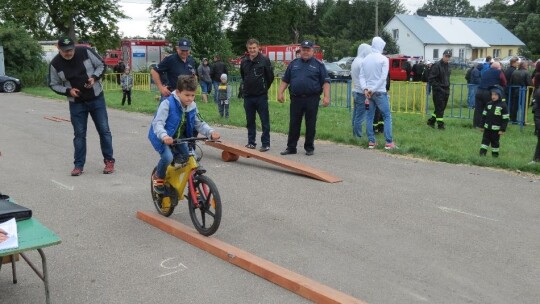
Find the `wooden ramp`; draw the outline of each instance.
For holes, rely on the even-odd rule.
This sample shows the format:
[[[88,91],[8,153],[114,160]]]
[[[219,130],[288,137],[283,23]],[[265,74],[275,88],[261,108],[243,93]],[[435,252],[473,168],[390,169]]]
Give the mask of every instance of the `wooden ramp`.
[[[169,218],[164,217],[154,212],[137,211],[137,218],[170,234],[221,259],[259,276],[316,303],[324,303],[333,304],[344,303],[367,304],[365,302],[325,285],[256,256],[250,253],[223,242],[213,237],[206,237],[199,234],[195,230]]]
[[[254,158],[276,165],[309,177],[330,183],[337,183],[343,180],[326,172],[302,164],[269,154],[266,152],[260,152],[254,149],[249,149],[239,145],[229,143],[221,142],[206,141],[205,144],[222,150],[222,159],[227,162],[238,160],[240,156],[247,158]]]

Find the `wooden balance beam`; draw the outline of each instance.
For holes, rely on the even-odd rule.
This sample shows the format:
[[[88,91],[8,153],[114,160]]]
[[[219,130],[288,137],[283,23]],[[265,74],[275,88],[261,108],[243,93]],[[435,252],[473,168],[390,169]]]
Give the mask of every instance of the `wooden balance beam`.
[[[235,161],[239,159],[239,157],[252,158],[258,159],[284,168],[297,173],[330,183],[337,183],[343,180],[326,172],[292,161],[253,149],[249,149],[239,145],[229,143],[221,142],[206,141],[205,144],[215,148],[223,150],[222,155],[222,159],[227,162]]]

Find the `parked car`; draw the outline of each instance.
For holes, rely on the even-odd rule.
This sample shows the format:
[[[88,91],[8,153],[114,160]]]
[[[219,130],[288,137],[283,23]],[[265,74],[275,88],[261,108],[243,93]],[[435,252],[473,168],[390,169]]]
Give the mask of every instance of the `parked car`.
[[[504,68],[506,68],[512,58],[516,57],[518,58],[518,62],[526,62],[528,67],[534,67],[535,63],[531,60],[523,56],[508,56],[500,60],[501,66]]]
[[[355,58],[356,57],[345,57],[341,59],[340,60],[335,62],[337,64],[342,68],[348,70],[350,70],[352,63]]]
[[[479,57],[481,58],[477,58],[471,61],[469,61],[468,66],[468,67],[472,67],[477,65],[478,64],[484,64],[486,62],[486,58],[484,57]]]
[[[336,63],[332,63],[324,63],[330,78],[332,79],[336,79],[345,80],[351,79],[351,75],[350,70],[346,70],[342,68]]]
[[[8,93],[17,92],[21,90],[22,86],[21,82],[19,79],[5,75],[1,76],[0,77],[0,92],[4,92]]]
[[[457,69],[464,69],[468,67],[468,65],[464,59],[459,57],[451,57],[449,61],[449,65],[454,68]]]

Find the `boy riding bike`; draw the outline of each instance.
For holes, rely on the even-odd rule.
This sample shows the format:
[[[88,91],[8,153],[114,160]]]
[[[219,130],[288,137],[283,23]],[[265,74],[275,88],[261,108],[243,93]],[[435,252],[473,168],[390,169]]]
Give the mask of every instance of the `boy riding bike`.
[[[203,121],[197,109],[196,103],[194,101],[198,83],[195,76],[187,76],[183,75],[178,77],[176,90],[167,98],[161,102],[151,124],[148,137],[155,150],[160,154],[160,159],[157,165],[157,169],[155,174],[152,178],[154,191],[162,195],[165,191],[164,180],[166,174],[167,166],[174,160],[181,163],[187,161],[189,153],[187,144],[172,146],[174,139],[181,138],[192,137],[196,135],[195,131],[213,140],[220,139],[220,134],[210,127],[207,123]]]

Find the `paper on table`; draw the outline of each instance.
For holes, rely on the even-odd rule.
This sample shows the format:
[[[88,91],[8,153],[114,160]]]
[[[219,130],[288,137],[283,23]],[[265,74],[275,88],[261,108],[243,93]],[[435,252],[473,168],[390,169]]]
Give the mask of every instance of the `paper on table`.
[[[0,228],[7,232],[8,236],[8,239],[3,242],[0,243],[0,250],[13,249],[18,247],[18,241],[17,226],[15,218],[12,219],[7,221],[3,223],[0,223]]]

